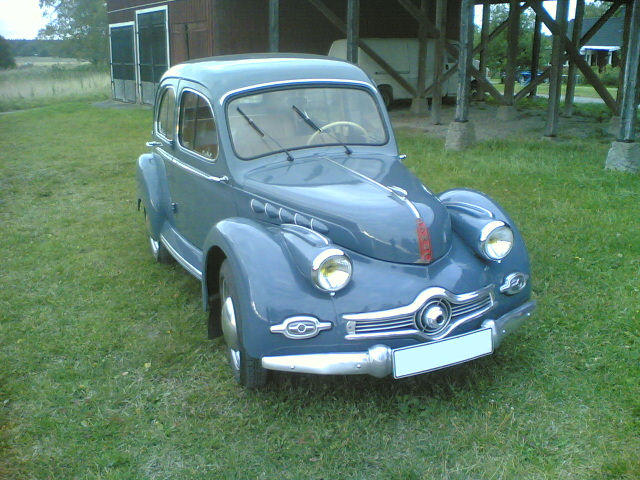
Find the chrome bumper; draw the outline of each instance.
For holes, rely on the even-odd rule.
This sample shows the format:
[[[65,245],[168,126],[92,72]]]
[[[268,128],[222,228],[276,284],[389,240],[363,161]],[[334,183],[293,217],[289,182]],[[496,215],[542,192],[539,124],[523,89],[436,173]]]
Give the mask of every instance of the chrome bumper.
[[[367,374],[381,378],[391,374],[393,369],[392,351],[390,347],[378,344],[371,347],[365,352],[304,354],[299,355],[269,356],[262,358],[262,365],[265,369],[283,371],[329,375],[340,375]],[[491,328],[492,332],[494,350],[499,347],[504,337],[512,333],[532,314],[536,307],[536,301],[531,301],[494,320],[490,319],[483,321],[481,328]]]

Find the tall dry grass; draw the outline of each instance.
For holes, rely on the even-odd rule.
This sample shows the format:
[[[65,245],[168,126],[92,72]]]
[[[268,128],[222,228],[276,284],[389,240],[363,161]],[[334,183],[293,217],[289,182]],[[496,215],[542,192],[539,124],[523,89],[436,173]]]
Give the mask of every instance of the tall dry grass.
[[[50,65],[34,64],[28,64],[12,70],[0,71],[0,111],[8,111],[47,105],[59,102],[83,98],[92,99],[108,98],[111,86],[109,72],[104,68],[98,68],[83,64],[54,64]]]

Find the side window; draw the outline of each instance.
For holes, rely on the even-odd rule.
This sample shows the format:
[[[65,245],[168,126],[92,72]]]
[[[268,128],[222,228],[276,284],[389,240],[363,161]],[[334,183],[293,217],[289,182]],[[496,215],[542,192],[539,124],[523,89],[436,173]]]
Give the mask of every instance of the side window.
[[[206,100],[200,95],[190,91],[186,91],[182,93],[180,109],[179,139],[182,146],[203,156],[210,159],[216,159],[218,151],[218,142],[217,131],[215,121],[210,107]]]
[[[174,120],[175,94],[173,88],[167,88],[163,94],[160,103],[157,120],[157,132],[169,140],[173,140],[174,138],[175,125]]]

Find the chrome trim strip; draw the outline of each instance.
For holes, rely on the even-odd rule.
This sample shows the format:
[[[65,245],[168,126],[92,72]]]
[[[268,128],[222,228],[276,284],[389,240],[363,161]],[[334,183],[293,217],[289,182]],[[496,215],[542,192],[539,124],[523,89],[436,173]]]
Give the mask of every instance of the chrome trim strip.
[[[196,278],[201,281],[202,279],[202,272],[192,265],[173,248],[162,234],[160,236],[160,240],[167,249],[176,260],[192,275]]]
[[[328,246],[330,242],[328,238],[316,231],[304,226],[290,223],[284,223],[280,225],[287,228],[285,229],[291,231],[300,230],[302,234],[311,234],[317,238],[323,243]]]
[[[393,370],[392,348],[384,345],[377,344],[362,352],[336,353],[338,352],[278,356],[266,356],[261,359],[262,367],[271,370],[328,375],[340,375],[367,374],[381,378],[391,374]],[[495,320],[486,320],[478,330],[491,327],[494,352],[506,336],[514,332],[525,320],[531,316],[536,307],[536,301],[531,301],[509,312]]]
[[[273,87],[312,84],[316,83],[333,84],[345,85],[345,84],[364,87],[375,93],[375,89],[370,84],[366,82],[354,80],[329,78],[319,79],[300,79],[284,81],[278,81],[256,84],[232,90],[222,95],[219,101],[220,105],[224,104],[228,97],[241,93]]]
[[[161,149],[157,151],[160,151],[161,156],[178,167],[186,171],[206,180],[215,182],[220,183],[227,183],[230,179],[226,176],[219,177],[210,175],[183,162]]]
[[[270,332],[284,335],[286,338],[295,339],[307,339],[317,336],[322,331],[331,329],[333,325],[331,322],[321,322],[315,317],[304,315],[300,315],[287,318],[282,323],[270,326]],[[290,333],[289,328],[292,323],[304,324],[312,326],[309,331],[306,327],[302,330],[300,330],[295,333]]]
[[[413,302],[406,306],[385,310],[373,312],[345,314],[341,317],[346,320],[381,320],[398,318],[415,314],[430,298],[439,296],[443,297],[455,304],[465,303],[490,293],[493,289],[495,285],[491,284],[481,289],[474,292],[460,294],[454,294],[441,287],[431,287],[419,293]]]
[[[443,205],[448,208],[451,208],[466,211],[468,214],[470,211],[478,214],[482,214],[483,216],[487,216],[491,218],[495,218],[494,213],[489,210],[482,207],[465,202],[443,202]]]

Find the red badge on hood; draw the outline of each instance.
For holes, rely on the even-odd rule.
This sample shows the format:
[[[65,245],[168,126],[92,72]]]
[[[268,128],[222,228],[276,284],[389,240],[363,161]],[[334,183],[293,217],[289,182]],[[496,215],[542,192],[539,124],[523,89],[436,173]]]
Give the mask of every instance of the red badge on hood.
[[[429,263],[433,260],[433,255],[429,231],[422,219],[418,219],[417,222],[417,228],[416,228],[421,260],[426,261],[424,262]]]

